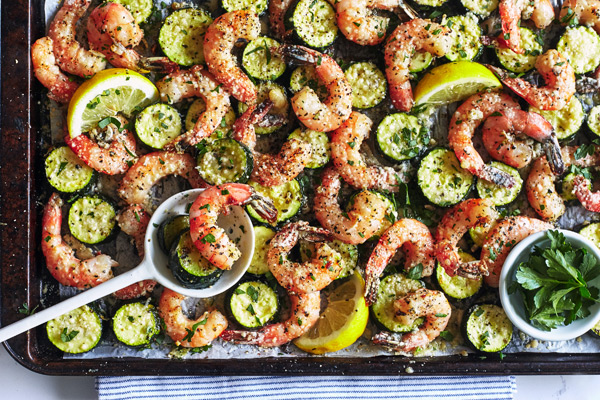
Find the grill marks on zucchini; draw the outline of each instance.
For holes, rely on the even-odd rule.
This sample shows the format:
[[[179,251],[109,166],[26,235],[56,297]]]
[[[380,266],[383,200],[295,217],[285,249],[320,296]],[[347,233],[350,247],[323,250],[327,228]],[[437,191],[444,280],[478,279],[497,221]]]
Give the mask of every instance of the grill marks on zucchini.
[[[98,313],[87,305],[85,305],[47,322],[46,327],[47,335],[51,343],[57,347],[61,351],[74,354],[86,352],[94,348],[100,341],[102,334],[102,322]]]
[[[135,128],[138,138],[145,144],[154,149],[162,149],[165,145],[173,140],[181,134],[182,126],[181,118],[177,110],[166,104],[154,104],[147,107],[137,115],[135,122]]]
[[[404,161],[418,156],[426,147],[430,141],[429,133],[416,117],[405,113],[396,113],[387,116],[382,120],[377,129],[376,136],[376,140],[377,146],[384,155],[394,161]]]
[[[245,146],[241,143],[233,139],[226,138],[217,140],[204,146],[201,150],[197,160],[198,170],[202,178],[210,185],[218,185],[230,182],[243,183],[247,182],[253,169],[253,159],[252,152]]]
[[[51,186],[57,190],[64,193],[75,193],[83,191],[89,188],[95,180],[96,174],[94,170],[86,165],[68,146],[62,146],[54,149],[47,157],[45,161],[45,169],[46,177]]]
[[[112,322],[112,327],[117,339],[126,345],[136,347],[149,345],[152,338],[160,332],[160,322],[155,308],[153,305],[140,302],[136,302],[123,305],[117,311],[113,317]]]
[[[116,226],[116,211],[113,205],[99,196],[85,196],[79,198],[72,203],[68,215],[68,224],[71,234],[78,240],[87,244],[98,244],[108,239],[112,234]]]
[[[269,322],[275,317],[279,310],[279,302],[277,294],[273,289],[263,282],[257,281],[250,281],[239,284],[231,293],[228,303],[229,308],[234,319],[242,326],[248,328],[257,328],[262,326]]]
[[[204,35],[208,27],[213,21],[209,14],[203,10],[191,8],[185,8],[174,12],[167,17],[160,31],[158,40],[162,50],[170,60],[184,66],[189,66],[204,63],[204,54],[203,45]]]
[[[334,8],[325,0],[299,0],[291,5],[286,13],[284,22],[287,30],[293,30],[296,39],[310,47],[317,48],[322,48],[332,45],[338,34],[338,28],[336,22],[336,16]]]

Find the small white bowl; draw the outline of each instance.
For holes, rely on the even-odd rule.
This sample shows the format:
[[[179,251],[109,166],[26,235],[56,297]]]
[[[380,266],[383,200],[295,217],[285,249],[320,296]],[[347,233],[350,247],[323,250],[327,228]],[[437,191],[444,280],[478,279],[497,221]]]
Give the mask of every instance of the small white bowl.
[[[504,263],[500,276],[500,284],[499,289],[502,306],[511,322],[520,330],[534,338],[546,341],[557,341],[573,339],[584,334],[593,327],[600,319],[600,302],[590,306],[590,315],[586,318],[575,320],[571,324],[553,329],[549,331],[543,331],[531,325],[526,316],[523,300],[519,291],[509,295],[507,289],[515,279],[516,272],[520,263],[527,261],[535,245],[542,248],[549,247],[550,241],[546,236],[546,232],[539,232],[528,237],[516,245],[509,254]],[[584,248],[600,260],[600,250],[589,240],[575,232],[559,229],[567,241],[571,243],[574,248]]]

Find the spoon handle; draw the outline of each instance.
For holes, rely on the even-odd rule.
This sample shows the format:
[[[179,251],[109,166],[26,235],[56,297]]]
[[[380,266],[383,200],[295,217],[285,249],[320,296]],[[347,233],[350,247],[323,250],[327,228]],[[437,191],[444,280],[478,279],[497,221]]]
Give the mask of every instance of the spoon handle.
[[[143,265],[141,265],[131,270],[90,289],[50,307],[0,329],[0,343],[1,343],[17,335],[73,310],[112,293],[129,285],[143,280],[151,278],[150,273]]]

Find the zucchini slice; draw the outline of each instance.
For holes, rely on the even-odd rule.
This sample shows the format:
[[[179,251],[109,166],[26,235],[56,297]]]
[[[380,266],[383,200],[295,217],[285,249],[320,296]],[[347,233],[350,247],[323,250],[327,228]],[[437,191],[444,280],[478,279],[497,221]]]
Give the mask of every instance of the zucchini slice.
[[[245,47],[242,58],[242,65],[246,72],[252,77],[261,80],[267,80],[272,81],[277,79],[285,72],[286,64],[282,56],[277,52],[272,50],[279,48],[280,43],[273,39],[261,36],[251,42]]]
[[[356,108],[363,109],[371,108],[377,106],[386,97],[387,91],[387,82],[384,74],[374,63],[365,61],[352,64],[345,72],[345,76],[352,88],[352,106]]]
[[[270,119],[276,122],[269,122],[268,126],[261,126],[262,121],[254,125],[255,127],[256,134],[269,134],[276,131],[288,123],[289,109],[290,108],[286,93],[284,88],[276,83],[268,81],[264,81],[257,85],[257,105],[268,99],[275,97],[281,99],[271,109],[266,116],[264,121],[268,121]],[[238,104],[238,113],[243,114],[249,107],[244,103],[240,102]],[[271,90],[275,92],[275,94],[271,94]]]
[[[166,18],[160,30],[158,39],[161,49],[170,60],[184,66],[190,66],[204,63],[204,50],[203,46],[204,36],[208,27],[213,21],[210,15],[205,10],[190,8],[184,8],[174,12]]]
[[[222,7],[228,12],[243,10],[249,10],[254,11],[257,15],[261,15],[268,7],[268,0],[221,0]]]
[[[294,179],[282,185],[270,187],[263,186],[251,180],[248,183],[260,194],[273,200],[275,206],[278,211],[278,215],[276,224],[288,220],[297,214],[300,210],[303,204],[303,192],[302,187],[298,180]],[[250,204],[245,207],[250,216],[262,223],[268,224],[268,222],[260,217]]]
[[[486,224],[480,224],[474,227],[469,229],[469,235],[475,245],[480,248],[482,247],[485,240],[487,234],[494,228],[497,223],[495,220],[491,222]]]
[[[145,22],[152,13],[154,5],[153,0],[110,0],[113,2],[121,4],[129,10],[134,18],[137,24],[141,24]]]
[[[377,301],[371,306],[371,310],[376,322],[381,328],[394,332],[409,332],[418,327],[424,320],[424,318],[418,318],[413,325],[403,325],[396,320],[393,305],[394,301],[402,297],[423,287],[423,283],[418,280],[409,279],[402,274],[393,274],[386,277],[380,282],[377,297]]]
[[[285,15],[284,20],[285,26],[287,30],[293,30],[295,38],[300,40],[304,44],[310,47],[317,48],[322,48],[330,46],[336,40],[338,33],[338,28],[336,22],[336,14],[334,8],[325,0],[298,0],[289,7]]]
[[[310,160],[305,167],[313,169],[322,167],[328,163],[331,157],[330,143],[328,135],[326,133],[307,129],[298,128],[291,133],[288,138],[289,139],[295,138],[310,143],[312,152]]]
[[[535,33],[528,28],[520,27],[520,38],[521,48],[525,50],[523,54],[518,54],[507,47],[496,47],[495,52],[498,59],[502,66],[508,70],[517,73],[524,73],[534,68],[538,56],[542,54],[543,50],[543,47]]]
[[[327,243],[330,247],[341,255],[340,263],[344,266],[337,279],[345,278],[353,274],[358,264],[358,249],[356,245],[348,244],[336,239]],[[300,240],[300,253],[302,262],[308,261],[312,258],[315,251],[314,243],[304,240]]]
[[[474,13],[483,17],[487,17],[489,15],[497,8],[499,4],[499,0],[461,0],[464,7],[468,10]]]
[[[382,120],[377,128],[376,135],[376,142],[379,149],[384,155],[393,161],[404,161],[415,157],[422,153],[426,148],[430,141],[429,133],[426,127],[421,124],[417,117],[404,113],[397,113],[388,115]]]
[[[576,74],[583,74],[595,70],[600,64],[600,37],[591,27],[583,26],[577,26],[575,27],[567,27],[566,31],[560,39],[557,45],[556,49],[566,57]]]
[[[447,274],[442,266],[438,262],[436,268],[435,275],[437,283],[443,292],[449,297],[460,300],[471,297],[477,294],[482,286],[483,280],[480,276],[478,279],[470,279],[456,275],[457,276],[451,277]],[[463,262],[468,262],[477,260],[472,255],[461,251],[458,252]]]
[[[428,52],[416,52],[412,57],[411,61],[409,65],[409,72],[413,73],[417,73],[422,71],[428,68],[432,63],[434,58],[432,54]]]
[[[559,140],[564,140],[571,139],[579,130],[583,124],[585,117],[585,112],[581,101],[576,96],[572,96],[570,102],[563,109],[550,111],[540,110],[534,107],[530,107],[529,111],[535,112],[541,114],[553,126]]]
[[[582,228],[578,233],[594,243],[596,246],[600,248],[600,223],[596,222],[597,223],[592,223]]]
[[[179,236],[182,232],[189,228],[189,215],[175,215],[165,220],[159,225],[157,235],[161,249],[168,255],[172,247],[173,243]]]
[[[461,168],[455,153],[451,150],[443,148],[435,148],[428,153],[422,160],[417,172],[418,181],[418,185],[426,198],[433,204],[443,207],[448,207],[457,204],[467,196],[473,186],[474,178],[472,174]]]
[[[574,189],[574,179],[580,173],[575,173],[571,172],[564,176],[562,180],[561,185],[560,195],[565,201],[569,201],[576,200],[577,198],[573,191]],[[592,188],[592,181],[586,177],[587,182],[590,189]],[[585,173],[589,173],[588,169],[584,169]]]
[[[587,119],[587,125],[590,131],[596,136],[600,136],[600,104],[599,106],[595,106],[589,111]]]
[[[279,302],[277,294],[274,289],[262,282],[258,281],[248,281],[238,285],[232,292],[227,303],[232,316],[241,326],[248,328],[258,328],[273,320],[279,310]]]
[[[496,305],[490,304],[482,304],[474,306],[469,310],[465,314],[463,325],[464,336],[468,343],[477,350],[484,352],[498,352],[503,350],[511,341],[513,332],[513,326],[502,308]]]
[[[596,335],[594,336],[596,337],[600,337],[600,321],[589,331],[591,332]]]
[[[50,152],[45,161],[45,169],[46,177],[51,186],[60,192],[65,193],[75,193],[87,190],[93,183],[96,177],[95,171],[84,163],[68,146],[62,146],[56,148]]]
[[[324,99],[329,95],[326,87],[319,79],[316,73],[314,66],[310,65],[303,65],[295,69],[291,74],[289,86],[292,93],[298,92],[305,86],[307,86],[313,90],[322,101]]]
[[[483,48],[480,38],[482,35],[482,30],[479,24],[478,18],[473,14],[469,14],[462,16],[455,16],[448,18],[446,26],[452,30],[452,45],[450,49],[446,54],[446,58],[452,61],[462,61],[464,60],[471,61],[478,57],[482,52]]]
[[[175,277],[184,287],[196,289],[201,289],[209,287],[218,281],[224,271],[213,265],[207,260],[203,258],[195,246],[192,240],[188,229],[181,233],[178,238],[174,241],[169,260],[169,266]]]
[[[476,186],[479,197],[483,199],[489,199],[497,206],[503,206],[509,204],[515,200],[521,191],[523,185],[523,181],[517,169],[500,162],[492,161],[489,165],[509,174],[514,178],[515,182],[514,186],[510,188],[503,187],[481,179],[477,180]]]
[[[75,354],[86,352],[94,348],[100,341],[102,334],[102,322],[99,314],[87,305],[85,305],[47,322],[46,327],[47,336],[53,345],[63,352]]]
[[[135,302],[121,306],[116,312],[112,320],[112,327],[116,337],[118,340],[128,346],[136,347],[149,345],[152,338],[160,332],[161,328],[160,322],[155,307],[151,304],[146,304],[143,302]]]
[[[73,202],[69,210],[68,217],[68,224],[71,234],[78,240],[87,244],[98,244],[108,239],[114,233],[116,225],[116,218],[117,212],[112,204],[99,196],[96,195],[92,196],[84,196],[79,198]]]
[[[216,140],[208,144],[201,150],[197,160],[197,168],[202,179],[211,185],[220,185],[228,182],[243,183],[247,182],[253,169],[253,159],[252,152],[243,144],[231,138],[225,138]]]
[[[266,257],[271,239],[276,235],[275,231],[265,226],[254,226],[255,242],[254,253],[249,267],[247,271],[248,272],[255,275],[263,275],[270,271],[266,258]]]
[[[135,128],[138,138],[145,144],[154,149],[161,149],[167,144],[181,134],[182,126],[182,121],[178,111],[169,105],[158,103],[147,107],[138,114],[135,121]]]
[[[434,7],[438,7],[442,5],[448,1],[449,0],[414,0],[414,2],[418,4],[423,6]]]
[[[230,107],[218,126],[210,137],[210,140],[213,140],[232,136],[233,126],[237,117],[232,107]],[[185,127],[186,131],[193,129],[199,117],[206,109],[206,105],[204,99],[198,97],[190,106],[187,111],[185,121]]]

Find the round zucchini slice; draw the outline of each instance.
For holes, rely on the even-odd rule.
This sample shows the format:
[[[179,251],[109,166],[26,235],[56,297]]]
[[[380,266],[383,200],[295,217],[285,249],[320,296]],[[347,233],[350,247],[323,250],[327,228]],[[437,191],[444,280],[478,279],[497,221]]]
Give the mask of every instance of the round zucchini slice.
[[[303,195],[302,188],[298,180],[294,179],[282,185],[270,187],[263,186],[251,180],[248,183],[260,194],[271,199],[273,201],[278,213],[276,224],[288,220],[297,214],[301,209],[303,202]],[[250,216],[262,223],[268,224],[268,222],[260,217],[251,205],[247,205],[246,208]]]
[[[426,127],[421,124],[417,117],[404,113],[397,113],[388,115],[382,120],[377,128],[376,135],[376,142],[379,149],[384,155],[393,161],[404,161],[415,157],[422,153],[426,148],[430,141],[429,133]]]
[[[464,7],[468,10],[482,17],[486,17],[492,13],[499,5],[499,0],[461,0]]]
[[[352,106],[356,108],[363,109],[371,108],[377,106],[386,97],[387,91],[387,82],[384,74],[373,62],[358,62],[353,64],[345,71],[345,75],[352,88]]]
[[[170,60],[184,66],[190,66],[204,63],[204,50],[203,46],[204,36],[208,27],[213,21],[210,15],[205,10],[190,8],[184,8],[174,12],[166,18],[160,30],[158,39],[161,49]]]
[[[454,16],[447,19],[446,26],[451,29],[452,45],[450,49],[445,56],[451,61],[470,61],[475,59],[481,54],[483,47],[480,38],[482,35],[482,30],[479,24],[478,18],[472,14],[468,14],[461,16]]]
[[[587,125],[591,132],[596,136],[600,136],[600,105],[598,106],[594,106],[590,111],[588,114],[587,121]]]
[[[313,90],[322,101],[329,95],[326,87],[319,79],[316,73],[314,66],[310,65],[303,65],[295,69],[291,74],[289,87],[292,92],[295,93],[299,92],[304,86],[307,86]]]
[[[492,161],[489,165],[500,170],[508,173],[514,178],[515,182],[514,186],[510,188],[500,186],[482,179],[477,180],[476,186],[479,197],[483,199],[489,199],[497,206],[503,206],[509,204],[515,200],[521,191],[523,185],[523,181],[517,169],[500,162]]]
[[[218,126],[210,137],[210,140],[219,139],[232,136],[233,126],[237,117],[232,107],[230,107]],[[186,114],[185,123],[185,127],[186,131],[193,129],[199,117],[206,109],[206,105],[204,99],[198,97],[190,106]]]
[[[472,174],[461,168],[460,164],[454,152],[451,150],[443,148],[436,148],[431,151],[423,158],[417,171],[418,185],[426,198],[433,204],[443,207],[448,207],[457,204],[467,196],[473,186],[474,178]]]
[[[102,322],[98,313],[87,305],[85,305],[47,322],[46,327],[47,336],[53,345],[63,352],[75,354],[86,352],[94,348],[100,341],[102,334]]]
[[[409,73],[417,73],[423,71],[429,67],[433,61],[434,58],[432,54],[428,52],[416,52],[412,57],[411,61],[409,65]]]
[[[535,33],[528,28],[520,27],[520,38],[521,48],[525,50],[523,54],[518,54],[507,47],[496,47],[495,52],[498,59],[502,66],[508,70],[517,73],[524,73],[534,68],[538,56],[542,54],[543,50],[543,47]]]
[[[261,122],[254,125],[255,127],[256,134],[269,134],[276,131],[288,123],[289,109],[290,108],[288,100],[283,87],[273,82],[267,81],[257,84],[257,104],[259,104],[266,100],[275,98],[279,99],[270,110],[264,120],[270,119],[276,122],[270,122],[268,126],[261,126]],[[244,103],[240,102],[238,105],[238,113],[241,114],[245,112],[249,107]],[[274,94],[270,92],[274,90]]]
[[[585,117],[585,112],[582,103],[576,96],[572,96],[570,102],[563,108],[559,110],[549,111],[540,110],[534,107],[530,107],[529,111],[535,112],[541,114],[553,126],[559,140],[564,140],[572,138],[575,134],[582,127]]]
[[[135,122],[135,128],[138,138],[145,144],[154,149],[161,149],[181,134],[182,126],[182,121],[178,111],[169,105],[160,103],[148,106],[137,115]]]
[[[247,271],[248,272],[255,275],[263,275],[270,271],[266,258],[266,257],[271,239],[275,236],[276,232],[268,227],[262,226],[254,226],[255,242],[254,253],[249,267]]]
[[[404,325],[398,322],[395,317],[395,313],[393,305],[394,301],[402,297],[423,287],[423,283],[418,280],[409,279],[402,274],[393,274],[386,277],[380,282],[377,294],[377,301],[371,306],[371,310],[377,324],[384,329],[394,332],[408,332],[417,328],[424,320],[424,318],[418,318],[413,325]]]
[[[141,24],[145,22],[152,13],[154,5],[152,0],[112,0],[112,2],[118,3],[126,7],[131,13],[135,20],[136,24]]]
[[[442,5],[448,1],[449,0],[413,0],[418,4],[424,6],[434,7],[438,7]]]
[[[112,321],[112,327],[116,337],[118,340],[128,346],[136,347],[149,345],[153,337],[157,335],[161,329],[160,321],[155,308],[152,304],[146,304],[143,302],[135,302],[121,306],[114,315]]]
[[[325,0],[299,0],[289,7],[285,15],[284,22],[287,30],[293,30],[294,36],[307,46],[315,48],[323,48],[332,45],[338,34],[338,28],[336,22],[336,14],[334,8]]]
[[[502,308],[496,305],[490,304],[482,304],[473,306],[465,315],[463,325],[464,336],[468,343],[477,350],[484,352],[498,352],[503,350],[511,341],[513,332],[513,326]]]
[[[494,228],[497,223],[496,221],[492,221],[491,223],[481,224],[469,229],[469,235],[472,240],[477,247],[481,248],[485,240],[487,234]]]
[[[600,248],[600,223],[596,222],[597,223],[592,223],[582,228],[578,233],[594,243],[596,246]]]
[[[591,332],[596,335],[594,336],[596,337],[600,337],[600,321],[589,331]]]
[[[583,74],[595,70],[600,64],[600,37],[591,27],[583,26],[577,26],[575,27],[567,27],[566,31],[560,39],[557,45],[556,49],[566,57],[576,74]]]
[[[181,233],[189,228],[189,215],[175,215],[165,220],[159,225],[157,234],[160,246],[163,251],[168,254],[169,253],[174,241],[178,238]]]
[[[222,7],[228,12],[243,10],[249,10],[254,11],[257,15],[261,15],[267,9],[268,5],[268,0],[221,0]]]
[[[203,258],[195,246],[192,240],[188,229],[180,234],[173,244],[169,260],[169,266],[175,277],[184,287],[195,289],[203,289],[211,286],[219,280],[224,271],[213,265],[207,260]]]
[[[229,182],[242,183],[246,183],[250,177],[253,167],[253,159],[252,152],[245,146],[241,143],[233,139],[227,138],[216,140],[206,145],[200,153],[197,159],[197,168],[200,175],[209,185],[219,185]]]
[[[50,152],[45,161],[45,169],[46,177],[51,186],[60,192],[65,193],[75,193],[84,191],[90,187],[95,180],[96,172],[88,166],[67,146],[62,146],[56,148]]]
[[[68,224],[71,234],[78,240],[87,244],[97,244],[103,242],[113,235],[116,225],[116,211],[113,205],[99,196],[83,196],[74,201],[69,209],[68,218]]]
[[[483,280],[480,276],[478,279],[470,279],[456,275],[451,277],[446,273],[444,268],[437,262],[435,274],[436,280],[439,286],[446,295],[452,298],[459,300],[465,299],[473,296],[477,294],[482,286]],[[463,262],[469,262],[477,260],[472,255],[461,251],[458,252]]]
[[[231,293],[228,303],[229,309],[234,319],[242,326],[248,328],[258,328],[273,320],[279,310],[279,302],[277,294],[274,289],[262,282],[258,281],[248,281],[238,285]]]
[[[247,73],[252,77],[261,80],[267,80],[272,81],[278,78],[285,72],[286,64],[282,56],[277,52],[272,50],[279,48],[280,43],[273,39],[266,37],[260,37],[248,43],[244,50],[242,58],[242,65]]]
[[[335,240],[326,242],[330,247],[341,255],[341,259],[340,262],[343,266],[342,270],[336,279],[340,279],[345,278],[353,274],[358,264],[358,249],[356,245],[348,244],[336,239]],[[314,243],[304,240],[300,240],[300,253],[302,262],[310,260],[313,256],[315,249]]]
[[[322,167],[328,163],[331,157],[330,143],[328,135],[326,133],[307,129],[298,128],[289,135],[289,139],[295,138],[310,143],[312,151],[310,160],[305,167],[313,169]]]
[[[560,193],[561,197],[566,201],[571,201],[578,199],[574,193],[574,180],[576,176],[581,174],[572,172],[564,176],[562,180],[561,188]],[[587,169],[584,169],[584,175],[587,181],[589,189],[593,188],[592,187],[591,175]]]

